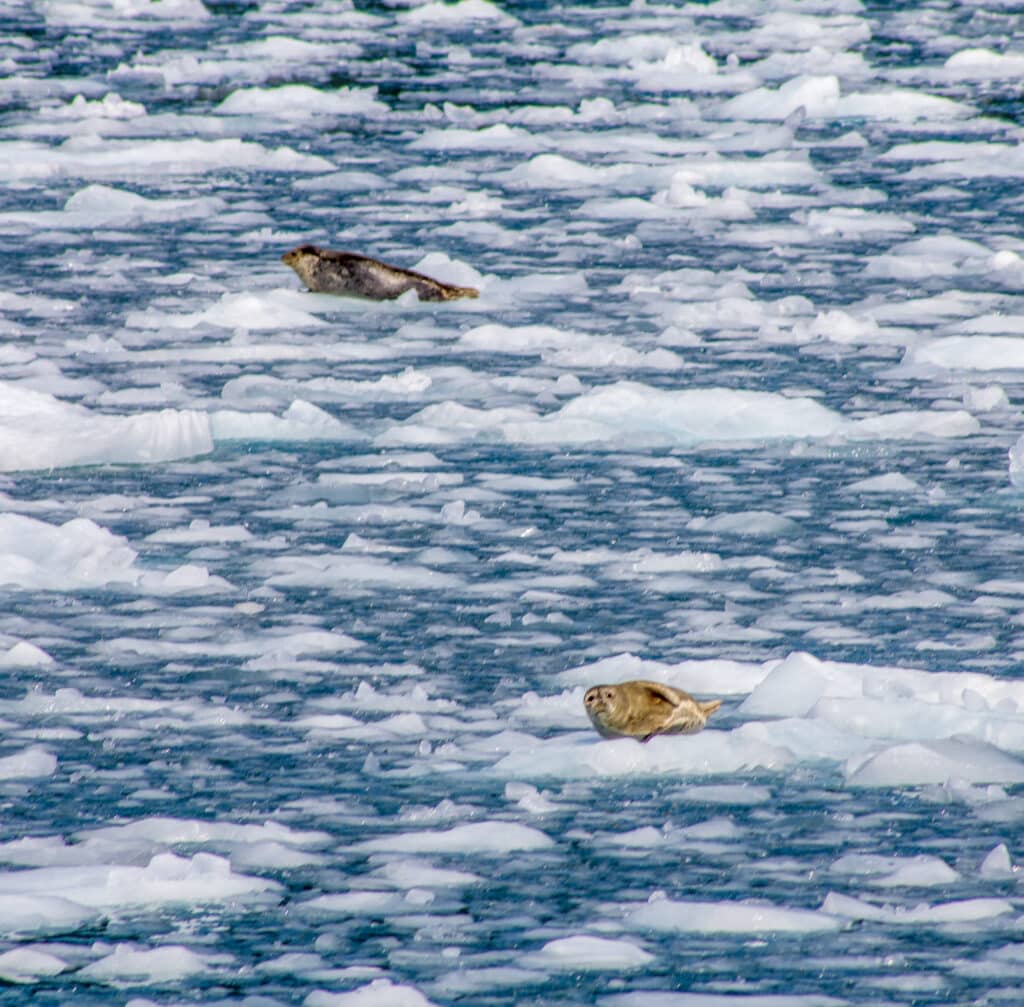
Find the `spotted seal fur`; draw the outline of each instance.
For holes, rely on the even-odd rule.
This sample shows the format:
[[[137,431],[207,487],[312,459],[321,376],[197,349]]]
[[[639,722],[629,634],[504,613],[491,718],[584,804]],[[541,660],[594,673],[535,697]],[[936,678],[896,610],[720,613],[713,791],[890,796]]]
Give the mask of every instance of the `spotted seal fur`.
[[[478,298],[479,292],[474,288],[447,284],[417,272],[390,265],[379,260],[355,253],[330,250],[308,244],[297,247],[282,255],[282,261],[294,270],[310,291],[356,297],[377,301],[395,299],[412,288],[422,301],[448,301],[463,298]]]
[[[684,691],[656,682],[644,680],[633,680],[614,685],[599,685],[589,688],[584,696],[585,709],[597,731],[606,738],[632,737],[645,742],[657,734],[693,734],[703,729],[709,716],[721,706],[721,700],[699,701]]]

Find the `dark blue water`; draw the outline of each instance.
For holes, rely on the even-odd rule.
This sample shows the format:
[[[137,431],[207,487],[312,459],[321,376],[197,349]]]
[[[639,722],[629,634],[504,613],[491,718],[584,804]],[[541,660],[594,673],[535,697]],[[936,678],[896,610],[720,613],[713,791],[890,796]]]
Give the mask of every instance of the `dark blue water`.
[[[1011,5],[683,5],[132,3],[9,4],[0,35],[0,494],[0,760],[0,845],[0,1003],[333,1005],[406,1004],[914,1004],[1014,1002],[1019,984],[1020,730],[1024,538],[1008,454],[1021,432],[1019,338],[1024,267],[1017,189],[1019,14]],[[302,241],[361,251],[432,272],[482,288],[477,302],[363,304],[304,294],[279,255]],[[585,684],[656,676],[725,704],[704,734],[639,744],[600,741],[581,711]],[[637,385],[641,402],[623,415],[595,405],[588,439],[558,410]],[[760,683],[794,651],[814,655],[769,703]],[[939,367],[916,358],[962,335],[994,335]],[[651,899],[683,904],[666,928],[632,920]],[[805,428],[784,427],[804,399],[828,409]],[[174,441],[190,409],[213,442]],[[785,107],[787,82],[805,75],[805,111]],[[285,416],[294,400],[320,408],[318,427]],[[747,413],[726,428],[714,402],[741,401]],[[753,113],[728,103],[773,88]],[[707,415],[680,416],[707,389]],[[889,766],[865,786],[862,762]],[[105,440],[119,416],[140,424]]]

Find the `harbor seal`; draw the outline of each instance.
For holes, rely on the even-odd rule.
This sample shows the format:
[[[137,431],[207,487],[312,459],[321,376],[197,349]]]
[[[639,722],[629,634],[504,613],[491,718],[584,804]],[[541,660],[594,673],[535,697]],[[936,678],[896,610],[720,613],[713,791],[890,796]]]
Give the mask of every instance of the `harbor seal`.
[[[597,731],[605,738],[632,737],[644,742],[659,734],[689,734],[698,732],[705,726],[707,717],[720,707],[722,700],[699,701],[684,691],[654,681],[634,680],[614,685],[599,685],[589,688],[584,696],[585,709]]]
[[[474,288],[449,285],[414,271],[396,267],[375,259],[355,253],[322,249],[317,246],[308,244],[297,247],[282,255],[282,261],[293,269],[311,292],[338,294],[372,300],[392,300],[411,289],[415,289],[421,301],[446,301],[464,298],[478,298],[479,292]]]

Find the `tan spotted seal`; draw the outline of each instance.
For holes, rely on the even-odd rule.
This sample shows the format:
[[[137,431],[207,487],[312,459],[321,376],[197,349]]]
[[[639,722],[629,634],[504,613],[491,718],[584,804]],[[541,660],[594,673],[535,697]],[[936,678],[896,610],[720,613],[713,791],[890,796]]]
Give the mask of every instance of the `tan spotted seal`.
[[[414,271],[396,267],[375,259],[355,253],[323,249],[308,243],[297,247],[282,255],[282,261],[293,269],[311,292],[336,294],[374,300],[392,300],[411,289],[415,289],[421,301],[446,301],[464,298],[477,298],[480,294],[475,288],[450,285]]]
[[[720,707],[721,700],[699,701],[684,691],[654,681],[634,680],[614,685],[599,685],[589,688],[584,696],[584,706],[597,731],[604,737],[632,737],[644,742],[659,734],[689,734],[698,732],[705,726],[707,717]]]

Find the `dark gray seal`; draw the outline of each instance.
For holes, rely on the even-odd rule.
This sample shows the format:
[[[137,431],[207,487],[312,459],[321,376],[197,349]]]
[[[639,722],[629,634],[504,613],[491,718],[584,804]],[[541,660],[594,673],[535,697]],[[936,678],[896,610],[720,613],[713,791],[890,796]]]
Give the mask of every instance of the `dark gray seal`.
[[[479,292],[474,288],[449,285],[417,272],[393,266],[378,260],[355,253],[322,249],[313,245],[301,245],[284,254],[281,260],[294,270],[310,291],[356,297],[372,300],[392,300],[409,290],[415,290],[422,301],[446,301],[464,298],[478,298]]]

